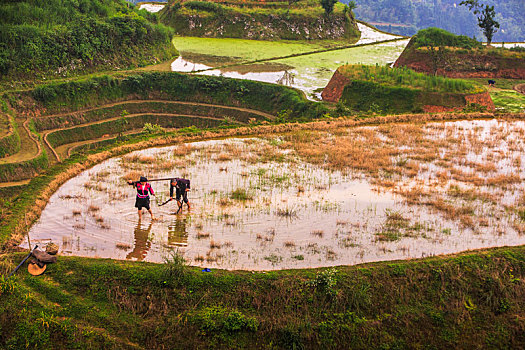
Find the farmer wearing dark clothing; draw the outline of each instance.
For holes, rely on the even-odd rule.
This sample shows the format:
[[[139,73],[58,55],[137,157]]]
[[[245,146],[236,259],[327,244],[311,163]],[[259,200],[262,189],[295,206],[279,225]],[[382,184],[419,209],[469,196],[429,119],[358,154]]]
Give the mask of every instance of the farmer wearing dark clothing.
[[[156,196],[151,186],[147,181],[146,177],[142,176],[139,181],[134,182],[132,181],[128,181],[128,184],[134,186],[137,190],[137,195],[136,199],[135,206],[138,210],[139,221],[142,219],[142,208],[146,208],[151,216],[152,220],[155,220],[155,218],[150,207],[150,199],[149,194]]]
[[[182,205],[181,198],[187,205],[188,209],[190,209],[190,204],[188,200],[187,193],[190,189],[190,180],[181,178],[175,178],[170,180],[170,198],[173,199],[173,193],[174,187],[176,190],[176,196],[175,198],[180,209],[182,209]]]

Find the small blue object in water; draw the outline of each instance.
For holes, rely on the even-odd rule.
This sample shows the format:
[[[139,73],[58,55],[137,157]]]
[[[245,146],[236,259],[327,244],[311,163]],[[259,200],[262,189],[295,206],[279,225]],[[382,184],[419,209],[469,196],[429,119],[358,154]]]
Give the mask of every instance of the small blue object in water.
[[[207,268],[205,268],[201,271],[204,272],[211,272],[211,269]]]

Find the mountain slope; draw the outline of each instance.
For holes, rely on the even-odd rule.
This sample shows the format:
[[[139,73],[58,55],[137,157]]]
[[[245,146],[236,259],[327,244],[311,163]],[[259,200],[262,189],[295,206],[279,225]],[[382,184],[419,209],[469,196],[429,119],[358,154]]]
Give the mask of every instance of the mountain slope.
[[[443,28],[454,33],[482,38],[482,34],[477,25],[476,17],[463,6],[459,6],[460,0],[421,0],[417,1],[403,0],[358,0],[356,9],[354,11],[357,17],[362,20],[373,23],[381,29],[404,35],[414,35],[417,30],[433,26]],[[503,41],[507,42],[514,41],[525,42],[525,1],[521,0],[484,0],[483,3],[494,5],[497,13],[496,19],[501,23],[501,29],[495,34],[494,41]],[[350,0],[342,0],[343,3]]]

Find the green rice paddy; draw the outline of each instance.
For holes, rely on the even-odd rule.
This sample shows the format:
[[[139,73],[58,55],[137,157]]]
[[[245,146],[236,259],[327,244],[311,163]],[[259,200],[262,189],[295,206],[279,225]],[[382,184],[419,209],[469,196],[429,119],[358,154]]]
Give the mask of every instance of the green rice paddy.
[[[519,93],[515,91],[507,90],[498,90],[496,91],[491,91],[490,94],[497,109],[503,109],[509,112],[525,112],[525,95]]]

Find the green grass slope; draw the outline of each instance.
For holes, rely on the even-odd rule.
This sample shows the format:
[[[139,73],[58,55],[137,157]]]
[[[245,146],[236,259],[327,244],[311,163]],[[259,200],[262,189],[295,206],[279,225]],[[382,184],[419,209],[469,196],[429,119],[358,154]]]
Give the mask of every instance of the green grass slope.
[[[23,0],[19,1],[3,1],[0,6],[0,79],[5,80],[20,78],[33,78],[37,76],[65,76],[102,70],[119,69],[140,66],[166,60],[176,55],[176,51],[171,43],[172,31],[163,25],[158,24],[156,15],[136,10],[134,6],[122,0],[80,0],[76,1],[56,0]]]
[[[49,265],[44,275],[39,277],[30,276],[25,267],[12,279],[0,278],[0,347],[7,349],[31,348],[40,349],[95,349],[202,349],[209,348],[232,349],[445,349],[486,349],[523,348],[525,344],[524,302],[525,298],[525,248],[519,247],[496,249],[458,255],[405,262],[388,262],[330,269],[283,271],[260,273],[213,270],[208,273],[184,266],[179,258],[172,259],[166,264],[154,264],[68,257],[60,257],[57,264]],[[4,255],[0,260],[0,273],[7,274],[25,254]]]
[[[457,79],[452,79],[436,76],[431,76],[413,71],[407,68],[394,68],[375,66],[353,65],[346,65],[339,68],[323,93],[323,98],[330,101],[339,101],[347,107],[357,112],[395,113],[420,112],[422,111],[437,112],[464,108],[470,104],[476,103],[492,110],[494,106],[490,97],[483,86],[475,82]]]
[[[287,1],[252,1],[244,2],[240,0],[224,1],[188,1],[172,0],[160,13],[161,22],[175,29],[176,34],[185,36],[242,38],[248,39],[273,40],[285,39],[294,40],[333,39],[345,39],[351,41],[357,40],[360,35],[353,14],[345,4],[337,3],[332,14],[326,16],[318,0],[301,0],[290,6]]]
[[[0,159],[16,153],[20,150],[21,145],[17,126],[15,121],[11,117],[8,113],[9,113],[6,102],[0,98],[0,129],[1,127],[0,136]]]

